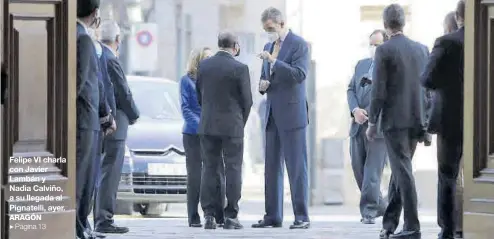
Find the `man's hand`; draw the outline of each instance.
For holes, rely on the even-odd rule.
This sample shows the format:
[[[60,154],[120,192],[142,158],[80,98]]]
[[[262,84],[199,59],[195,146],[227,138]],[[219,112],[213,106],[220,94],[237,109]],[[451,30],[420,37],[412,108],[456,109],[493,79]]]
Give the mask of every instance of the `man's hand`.
[[[366,136],[369,141],[373,141],[375,139],[377,132],[377,127],[374,125],[369,124],[369,125],[366,131]]]
[[[270,86],[270,82],[266,80],[261,79],[259,83],[259,91],[262,92],[266,92],[266,91],[269,87]]]
[[[360,124],[364,124],[368,119],[367,113],[366,110],[360,108],[356,108],[353,112],[354,119],[356,123]]]
[[[264,60],[266,60],[270,63],[272,63],[276,60],[268,51],[264,51],[259,54],[258,53],[258,57]]]
[[[116,131],[117,128],[115,120],[112,117],[112,122],[110,127],[105,131],[105,136],[111,134],[115,131]]]

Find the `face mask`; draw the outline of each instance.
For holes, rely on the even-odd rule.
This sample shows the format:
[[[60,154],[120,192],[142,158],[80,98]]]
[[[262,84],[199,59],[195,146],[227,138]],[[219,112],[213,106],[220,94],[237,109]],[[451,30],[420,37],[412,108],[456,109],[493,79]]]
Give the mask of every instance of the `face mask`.
[[[276,32],[268,32],[268,37],[269,41],[273,42],[279,39],[280,38],[278,33]]]
[[[369,49],[369,54],[370,58],[374,59],[376,48],[376,46],[370,46]]]

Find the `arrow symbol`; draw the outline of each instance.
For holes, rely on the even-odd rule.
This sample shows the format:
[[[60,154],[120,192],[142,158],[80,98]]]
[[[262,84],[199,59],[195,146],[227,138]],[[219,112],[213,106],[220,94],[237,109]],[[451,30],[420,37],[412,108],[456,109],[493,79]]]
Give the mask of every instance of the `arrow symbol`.
[[[10,227],[10,229],[13,229],[14,228],[11,224]]]

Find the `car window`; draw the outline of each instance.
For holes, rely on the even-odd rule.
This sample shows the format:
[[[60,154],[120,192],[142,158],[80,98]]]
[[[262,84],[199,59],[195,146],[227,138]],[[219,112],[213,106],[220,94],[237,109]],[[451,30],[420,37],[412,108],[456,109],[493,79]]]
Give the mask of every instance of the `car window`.
[[[146,81],[132,80],[128,81],[134,100],[140,112],[141,117],[156,119],[181,119],[178,96],[179,91],[178,84],[174,82],[162,81],[164,82],[154,81]]]

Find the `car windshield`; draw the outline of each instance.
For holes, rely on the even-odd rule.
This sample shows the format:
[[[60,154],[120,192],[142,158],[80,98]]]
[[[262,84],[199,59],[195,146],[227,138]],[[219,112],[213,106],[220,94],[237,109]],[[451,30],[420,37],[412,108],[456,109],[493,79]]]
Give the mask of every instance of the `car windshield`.
[[[129,80],[128,83],[132,93],[135,102],[140,112],[140,116],[143,118],[160,119],[181,119],[181,116],[179,108],[179,88],[177,83],[164,80],[162,82],[153,80],[153,81],[134,79],[136,80]]]

